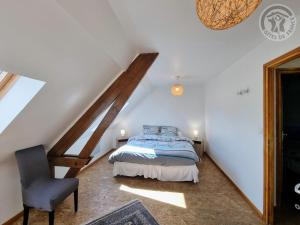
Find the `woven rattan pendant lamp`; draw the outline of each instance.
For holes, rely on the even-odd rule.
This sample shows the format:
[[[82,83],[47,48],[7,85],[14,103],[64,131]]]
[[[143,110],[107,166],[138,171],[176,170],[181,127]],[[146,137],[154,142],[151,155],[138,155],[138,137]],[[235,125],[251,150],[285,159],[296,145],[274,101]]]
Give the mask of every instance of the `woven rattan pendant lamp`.
[[[197,13],[203,24],[209,28],[215,30],[222,30],[230,28],[240,23],[252,14],[261,2],[261,0],[196,0]]]

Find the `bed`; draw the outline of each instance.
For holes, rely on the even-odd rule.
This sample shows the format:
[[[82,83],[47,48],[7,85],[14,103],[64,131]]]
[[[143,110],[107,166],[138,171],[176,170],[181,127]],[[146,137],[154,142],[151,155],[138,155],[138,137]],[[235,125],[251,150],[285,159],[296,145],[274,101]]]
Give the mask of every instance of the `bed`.
[[[133,177],[136,176],[143,176],[147,178],[157,179],[163,181],[192,181],[196,183],[198,182],[198,171],[196,163],[200,161],[193,147],[193,142],[188,138],[176,135],[172,135],[159,132],[144,132],[144,134],[132,137],[128,140],[127,145],[124,145],[112,153],[109,158],[110,163],[114,164],[113,173],[114,176],[120,175]]]

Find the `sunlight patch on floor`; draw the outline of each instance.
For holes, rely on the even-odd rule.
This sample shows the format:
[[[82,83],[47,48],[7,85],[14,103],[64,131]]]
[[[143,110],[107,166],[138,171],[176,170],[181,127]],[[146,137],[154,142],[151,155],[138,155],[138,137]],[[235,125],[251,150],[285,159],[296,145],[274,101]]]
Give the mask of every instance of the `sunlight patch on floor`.
[[[186,208],[186,204],[184,194],[182,193],[177,192],[173,192],[157,191],[144,189],[134,188],[129,187],[125,185],[121,185],[120,188],[120,190],[131,193],[137,195],[152,199],[158,201],[169,204],[179,207],[184,208]]]

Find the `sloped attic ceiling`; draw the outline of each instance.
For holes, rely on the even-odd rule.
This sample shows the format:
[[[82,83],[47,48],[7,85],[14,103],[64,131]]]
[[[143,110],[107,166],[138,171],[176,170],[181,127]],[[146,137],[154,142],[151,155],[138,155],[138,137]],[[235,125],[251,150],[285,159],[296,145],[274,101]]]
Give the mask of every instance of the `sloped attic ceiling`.
[[[40,92],[0,136],[0,163],[5,161],[12,151],[22,148],[42,143],[49,144],[63,132],[82,112],[113,80],[129,63],[136,55],[135,47],[122,31],[119,24],[106,1],[99,1],[98,14],[105,14],[105,19],[99,20],[97,24],[102,24],[100,31],[108,36],[95,36],[89,32],[71,16],[67,12],[57,1],[37,0],[20,1],[14,0],[1,1],[0,16],[0,24],[2,35],[0,43],[0,68],[12,72],[40,80],[45,81],[46,85]],[[103,39],[110,37],[114,42],[110,47]],[[108,20],[111,24],[105,24]]]
[[[184,76],[183,82],[191,84],[197,84],[202,83],[219,74],[240,58],[253,49],[266,39],[261,33],[259,26],[259,20],[262,10],[269,5],[276,3],[280,3],[285,4],[292,8],[296,14],[300,14],[300,6],[299,1],[291,0],[278,1],[268,0],[263,0],[261,4],[255,12],[250,17],[240,24],[230,29],[222,31],[215,31],[208,29],[201,23],[196,14],[196,0],[109,0],[115,13],[124,29],[141,51],[154,50],[159,51],[160,55],[159,61],[153,67],[147,76],[154,85],[170,85],[175,79],[176,75]]]

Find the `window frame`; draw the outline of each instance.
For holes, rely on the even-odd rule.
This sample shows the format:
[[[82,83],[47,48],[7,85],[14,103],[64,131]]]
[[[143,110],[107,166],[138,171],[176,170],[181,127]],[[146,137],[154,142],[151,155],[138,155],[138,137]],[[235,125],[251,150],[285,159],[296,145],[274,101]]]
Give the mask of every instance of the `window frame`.
[[[19,76],[12,73],[7,73],[4,77],[0,82],[0,99],[5,96],[5,95],[14,84],[17,80],[19,77]]]

